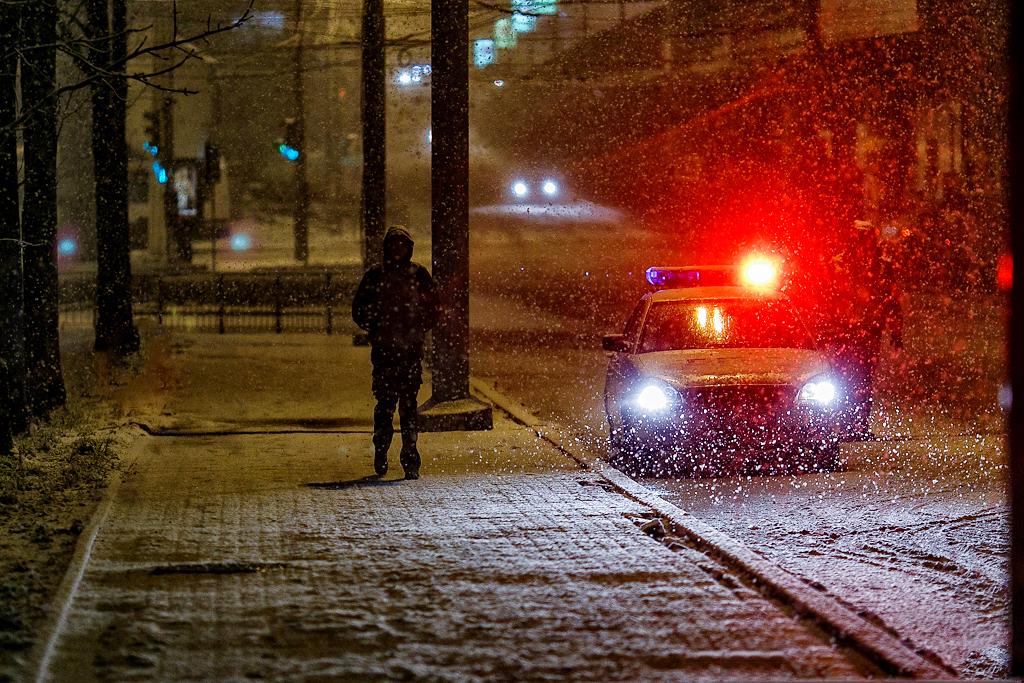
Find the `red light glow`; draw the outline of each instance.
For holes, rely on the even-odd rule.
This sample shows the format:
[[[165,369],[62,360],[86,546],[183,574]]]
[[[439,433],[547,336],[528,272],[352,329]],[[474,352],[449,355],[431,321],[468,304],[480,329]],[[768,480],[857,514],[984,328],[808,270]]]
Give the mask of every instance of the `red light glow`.
[[[765,287],[774,284],[777,274],[777,270],[774,264],[762,258],[758,258],[747,262],[742,269],[743,277],[748,284],[759,287]]]
[[[999,259],[997,267],[997,283],[1000,289],[1005,292],[1011,291],[1013,286],[1013,260],[1011,254],[1003,254]]]

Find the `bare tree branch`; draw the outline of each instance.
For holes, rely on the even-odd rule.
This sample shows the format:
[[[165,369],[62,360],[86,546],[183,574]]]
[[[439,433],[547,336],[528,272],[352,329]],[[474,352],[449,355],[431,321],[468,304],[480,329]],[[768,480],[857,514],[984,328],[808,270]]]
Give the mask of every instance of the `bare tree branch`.
[[[113,36],[90,36],[76,15],[73,22],[81,28],[82,34],[68,41],[60,41],[56,44],[32,46],[23,50],[19,47],[4,54],[1,58],[6,59],[16,55],[27,62],[31,61],[26,54],[34,50],[55,47],[73,58],[85,77],[75,82],[58,87],[47,97],[23,109],[15,119],[0,125],[0,140],[22,127],[29,118],[47,102],[66,94],[83,88],[92,87],[97,81],[117,79],[132,80],[163,91],[189,95],[198,92],[184,88],[167,88],[151,81],[178,68],[190,60],[202,58],[195,49],[189,49],[191,43],[202,41],[208,43],[210,37],[238,28],[250,19],[256,0],[250,0],[245,10],[239,18],[225,25],[218,24],[212,28],[209,16],[206,31],[179,39],[177,28],[179,11],[175,0],[172,9],[173,33],[170,41],[146,47],[147,36],[122,59],[101,67],[72,46],[85,46],[91,51],[93,44],[108,40]],[[149,72],[124,73],[117,70],[133,60],[147,55],[153,55],[170,63],[164,68]],[[118,35],[125,35],[142,32],[148,29],[130,29]],[[164,52],[178,53],[181,57],[165,56]]]

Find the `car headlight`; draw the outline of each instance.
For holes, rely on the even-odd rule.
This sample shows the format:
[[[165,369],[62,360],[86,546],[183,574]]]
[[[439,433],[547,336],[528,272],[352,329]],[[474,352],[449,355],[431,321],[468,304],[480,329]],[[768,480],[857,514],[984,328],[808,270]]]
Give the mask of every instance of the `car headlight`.
[[[825,407],[833,406],[837,401],[839,392],[836,383],[830,378],[826,376],[817,376],[806,383],[801,389],[798,395],[798,402]]]
[[[648,412],[655,413],[660,413],[669,409],[678,402],[678,394],[673,388],[662,382],[649,382],[644,385],[636,396],[635,401],[638,407]]]

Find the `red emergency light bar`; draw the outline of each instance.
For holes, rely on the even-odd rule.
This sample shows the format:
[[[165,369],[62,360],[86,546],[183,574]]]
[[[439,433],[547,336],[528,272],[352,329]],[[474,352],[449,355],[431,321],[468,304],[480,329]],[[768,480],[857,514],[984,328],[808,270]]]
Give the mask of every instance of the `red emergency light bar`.
[[[742,266],[726,265],[674,267],[651,267],[646,272],[646,280],[655,287],[664,288],[680,288],[704,286],[727,286],[772,287],[777,284],[778,268],[772,261],[757,257],[747,260]]]
[[[678,288],[704,286],[734,286],[739,284],[738,272],[736,266],[704,266],[694,267],[651,267],[646,272],[646,279],[652,286],[666,288]]]

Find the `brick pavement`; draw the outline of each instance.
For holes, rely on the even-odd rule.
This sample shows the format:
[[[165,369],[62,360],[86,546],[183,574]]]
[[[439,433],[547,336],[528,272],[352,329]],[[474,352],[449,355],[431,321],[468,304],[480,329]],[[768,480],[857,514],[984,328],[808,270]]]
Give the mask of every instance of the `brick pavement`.
[[[725,576],[709,558],[686,548],[670,549],[641,532],[633,520],[649,510],[619,494],[596,485],[599,481],[525,429],[496,415],[496,429],[486,433],[422,435],[423,478],[416,482],[371,480],[369,433],[328,433],[142,437],[137,444],[137,457],[102,528],[50,668],[51,680],[282,681],[533,681],[702,680],[811,677],[858,678],[858,670],[838,651],[771,603]]]

